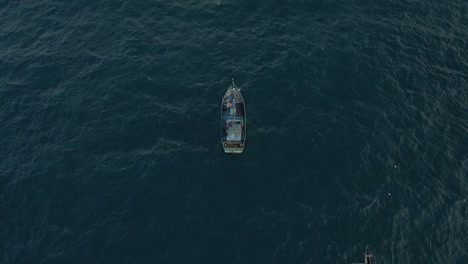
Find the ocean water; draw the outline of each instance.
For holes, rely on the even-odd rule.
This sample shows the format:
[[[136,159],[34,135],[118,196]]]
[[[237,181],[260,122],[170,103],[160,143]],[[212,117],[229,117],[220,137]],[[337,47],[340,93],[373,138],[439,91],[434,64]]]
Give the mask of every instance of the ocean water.
[[[0,1],[0,263],[342,263],[363,262],[364,247],[368,244],[376,264],[431,263],[468,264],[468,1],[455,0],[347,1],[342,0],[202,1],[24,1]],[[222,152],[219,127],[220,99],[234,77],[246,100],[247,140],[244,154],[233,157]]]

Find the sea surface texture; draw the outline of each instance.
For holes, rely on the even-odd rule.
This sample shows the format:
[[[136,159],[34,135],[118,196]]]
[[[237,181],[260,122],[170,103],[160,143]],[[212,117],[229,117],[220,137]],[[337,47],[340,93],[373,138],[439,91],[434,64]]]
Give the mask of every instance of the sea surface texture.
[[[102,1],[2,0],[0,10],[0,263],[158,263],[162,264],[209,263],[304,263],[333,264],[363,262],[367,244],[377,264],[467,264],[468,256],[468,0],[399,0],[377,1],[339,0],[272,0]],[[220,102],[233,77],[246,100],[247,138],[244,154],[236,156],[223,154],[220,137]]]

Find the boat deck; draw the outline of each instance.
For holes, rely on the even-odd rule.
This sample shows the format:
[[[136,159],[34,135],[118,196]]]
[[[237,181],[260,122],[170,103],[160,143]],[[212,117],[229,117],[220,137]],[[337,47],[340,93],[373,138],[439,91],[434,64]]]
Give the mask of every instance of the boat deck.
[[[245,136],[245,127],[244,110],[244,106],[242,97],[238,91],[230,87],[223,98],[222,109],[221,121],[222,131],[222,138],[224,145],[225,151],[242,150],[244,144]]]

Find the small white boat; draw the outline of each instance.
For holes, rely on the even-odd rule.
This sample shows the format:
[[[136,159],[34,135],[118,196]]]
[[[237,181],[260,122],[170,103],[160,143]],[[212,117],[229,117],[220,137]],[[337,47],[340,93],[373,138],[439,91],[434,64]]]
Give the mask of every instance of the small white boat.
[[[369,253],[369,249],[368,246],[366,246],[364,258],[364,263],[350,263],[353,264],[373,264],[372,257],[373,256]]]
[[[372,264],[371,258],[372,256],[373,255],[369,254],[369,250],[368,246],[366,246],[365,253],[365,262],[363,263],[368,264]]]
[[[239,88],[235,84],[233,79],[230,86],[227,90],[222,99],[221,106],[221,136],[224,152],[232,154],[239,154],[243,152],[245,144],[246,134],[246,123],[245,106],[243,98]]]

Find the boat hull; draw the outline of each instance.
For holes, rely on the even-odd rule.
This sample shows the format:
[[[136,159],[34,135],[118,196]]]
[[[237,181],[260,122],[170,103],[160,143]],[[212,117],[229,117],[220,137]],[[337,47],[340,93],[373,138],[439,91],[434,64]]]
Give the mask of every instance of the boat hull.
[[[222,98],[221,105],[221,118],[220,122],[222,146],[225,153],[234,154],[239,154],[244,151],[246,135],[246,117],[245,106],[243,98],[239,88],[232,82],[231,86],[227,90]]]

